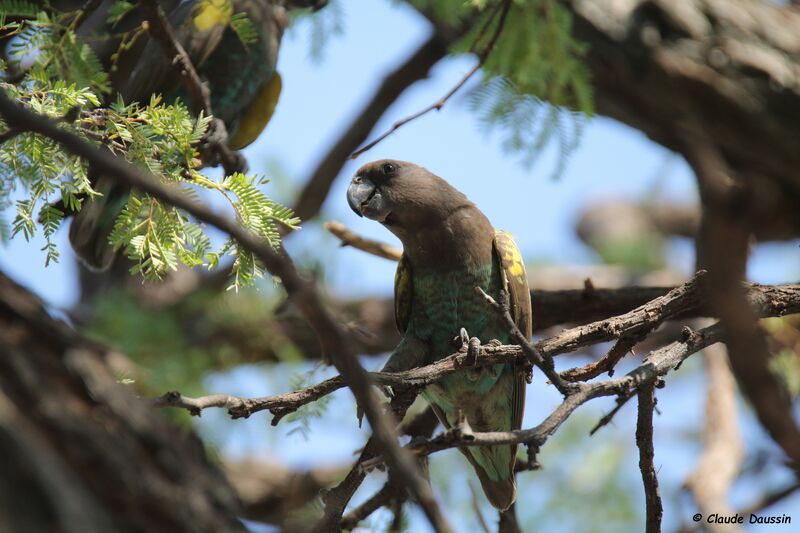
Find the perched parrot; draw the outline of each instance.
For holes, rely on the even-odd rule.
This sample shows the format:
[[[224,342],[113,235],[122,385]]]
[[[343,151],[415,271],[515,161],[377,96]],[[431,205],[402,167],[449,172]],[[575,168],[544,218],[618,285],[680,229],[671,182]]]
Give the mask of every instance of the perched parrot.
[[[357,214],[379,222],[400,239],[404,247],[395,278],[395,317],[402,339],[391,355],[383,370],[393,372],[430,364],[453,353],[461,344],[462,328],[483,342],[496,340],[506,344],[510,334],[501,319],[474,288],[479,287],[496,298],[503,289],[509,293],[511,313],[519,329],[530,339],[532,331],[531,304],[525,269],[520,252],[509,234],[494,229],[488,219],[467,197],[441,178],[412,163],[390,160],[381,160],[364,165],[358,170],[347,191],[348,204]],[[474,431],[500,431],[520,429],[523,414],[526,382],[524,367],[510,364],[499,364],[492,367],[471,369],[453,374],[424,390],[422,395],[431,405],[442,424],[447,428],[457,425],[463,416]],[[461,450],[472,465],[491,504],[502,511],[508,509],[516,499],[514,471],[517,444],[488,447],[466,447]]]
[[[179,2],[172,0],[161,5],[173,7],[167,14],[177,39],[183,46],[201,78],[208,84],[213,114],[224,122],[228,132],[227,145],[235,150],[244,148],[256,139],[272,117],[281,91],[281,79],[276,70],[280,42],[288,20],[284,8],[269,0],[198,0]],[[185,103],[189,101],[176,70],[158,42],[146,36],[120,56],[116,71],[112,72],[113,86],[126,103],[137,101],[147,102],[153,94],[163,94],[168,103],[180,97]],[[128,190],[109,177],[97,176],[93,180],[95,189],[103,196],[86,200],[74,218],[69,231],[71,244],[82,261],[91,268],[102,271],[112,263],[115,253],[107,240],[115,221],[128,199]],[[256,33],[254,42],[243,43],[230,24],[232,16],[245,13]],[[105,2],[88,23],[100,16],[99,29],[86,29],[87,37],[108,28],[102,25]],[[122,22],[127,28],[142,19],[137,10],[133,10]],[[104,43],[99,38],[91,42]]]

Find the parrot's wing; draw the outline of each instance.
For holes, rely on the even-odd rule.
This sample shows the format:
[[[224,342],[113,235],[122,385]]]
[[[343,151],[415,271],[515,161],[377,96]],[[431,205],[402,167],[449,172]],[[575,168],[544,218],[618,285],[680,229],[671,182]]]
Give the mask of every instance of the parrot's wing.
[[[494,248],[500,263],[502,276],[502,286],[509,296],[510,312],[517,326],[526,338],[530,340],[532,333],[532,312],[530,294],[525,268],[521,254],[510,234],[496,229],[494,243]],[[513,412],[512,417],[513,429],[520,429],[524,410],[526,380],[524,370],[520,367],[516,373],[513,394]]]
[[[272,117],[278,102],[282,88],[282,80],[280,74],[276,72],[272,78],[258,94],[244,114],[243,118],[236,124],[227,145],[233,150],[241,150],[256,140],[261,133],[266,127]]]
[[[401,335],[405,333],[410,319],[412,306],[412,275],[411,266],[407,256],[404,252],[399,260],[395,276],[394,291],[395,322],[398,330]]]
[[[168,19],[174,31],[176,39],[184,48],[194,67],[198,69],[219,44],[233,14],[233,5],[230,1],[220,2],[213,2],[206,0],[195,0],[181,3],[168,14]],[[138,101],[148,102],[152,93],[158,93],[165,97],[180,86],[180,80],[175,68],[160,44],[151,37],[145,45],[128,81],[120,91],[125,102]]]

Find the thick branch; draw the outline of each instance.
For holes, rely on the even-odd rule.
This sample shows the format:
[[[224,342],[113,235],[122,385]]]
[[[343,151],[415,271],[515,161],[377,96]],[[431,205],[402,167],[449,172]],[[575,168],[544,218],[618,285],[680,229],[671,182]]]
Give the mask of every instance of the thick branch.
[[[728,353],[733,371],[743,391],[753,405],[760,422],[800,473],[800,429],[794,419],[792,402],[788,393],[768,367],[770,356],[765,337],[756,322],[757,314],[747,301],[741,282],[746,276],[750,230],[750,219],[756,216],[751,193],[754,183],[733,171],[708,135],[703,135],[703,130],[695,124],[685,129],[691,163],[696,170],[703,207],[703,214],[698,242],[698,265],[709,269],[709,301],[726,331]]]
[[[177,430],[157,416],[126,387],[119,384],[109,363],[114,353],[81,337],[72,328],[54,319],[36,297],[0,273],[0,455],[3,459],[3,472],[0,478],[0,513],[4,530],[86,532],[133,531],[213,532],[243,531],[233,491],[208,457],[195,435]]]

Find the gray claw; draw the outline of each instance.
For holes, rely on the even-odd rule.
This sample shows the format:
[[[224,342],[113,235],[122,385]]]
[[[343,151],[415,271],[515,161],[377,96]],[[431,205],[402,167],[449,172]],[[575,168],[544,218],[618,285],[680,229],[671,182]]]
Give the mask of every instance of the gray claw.
[[[481,345],[480,341],[477,337],[473,337],[469,339],[468,346],[468,355],[472,365],[477,367],[479,352]]]

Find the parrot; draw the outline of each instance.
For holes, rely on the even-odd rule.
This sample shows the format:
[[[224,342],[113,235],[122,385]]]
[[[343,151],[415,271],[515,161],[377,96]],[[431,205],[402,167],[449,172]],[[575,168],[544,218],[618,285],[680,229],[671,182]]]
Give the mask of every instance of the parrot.
[[[282,80],[276,68],[280,43],[288,19],[284,8],[269,0],[198,0],[179,2],[173,1],[161,4],[172,9],[166,12],[177,39],[183,46],[200,76],[208,85],[213,115],[224,122],[228,133],[226,143],[232,150],[240,150],[255,141],[272,117],[282,88]],[[128,201],[129,191],[110,176],[93,176],[93,186],[102,196],[85,199],[81,210],[75,214],[69,230],[70,241],[80,260],[90,269],[102,271],[108,268],[116,255],[108,240],[116,219]],[[145,35],[119,56],[116,70],[111,72],[112,86],[127,104],[135,101],[147,102],[153,94],[162,94],[168,104],[179,98],[185,102],[189,101],[176,70],[158,42]],[[243,12],[250,21],[256,36],[254,42],[243,43],[230,24],[232,17]],[[141,15],[135,9],[122,21],[128,28],[141,19]],[[102,23],[91,27],[87,19],[87,37],[97,34],[96,26],[103,28]],[[92,18],[103,15],[102,5]],[[102,39],[92,38],[89,42],[104,43]]]
[[[380,160],[361,166],[347,188],[347,203],[356,214],[378,222],[401,240],[404,250],[397,267],[394,285],[395,319],[402,339],[389,357],[382,371],[396,372],[430,364],[451,354],[473,334],[480,342],[509,343],[510,335],[502,317],[488,306],[476,286],[497,300],[501,291],[508,292],[510,311],[516,325],[528,339],[532,334],[532,318],[530,294],[523,259],[511,235],[496,229],[474,203],[443,179],[414,163],[392,160]],[[445,428],[452,428],[465,420],[475,432],[519,430],[522,420],[528,374],[521,364],[499,364],[484,368],[473,368],[450,375],[421,392]],[[490,503],[499,510],[507,510],[516,500],[514,469],[518,444],[486,447],[465,447],[460,449],[473,468]]]

